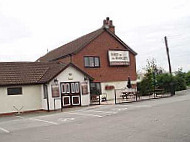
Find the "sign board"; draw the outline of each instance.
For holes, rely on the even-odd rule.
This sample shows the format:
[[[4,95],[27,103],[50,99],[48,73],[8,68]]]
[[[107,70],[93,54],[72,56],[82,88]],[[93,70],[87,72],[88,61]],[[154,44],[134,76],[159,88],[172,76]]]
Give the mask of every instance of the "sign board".
[[[59,97],[60,96],[59,93],[59,86],[57,85],[51,85],[52,95],[53,99],[55,97]]]
[[[116,66],[125,65],[129,65],[130,61],[129,56],[129,51],[121,51],[109,50],[108,53],[108,55],[110,66]]]
[[[88,94],[88,83],[86,82],[81,82],[82,95],[83,94],[84,95]]]

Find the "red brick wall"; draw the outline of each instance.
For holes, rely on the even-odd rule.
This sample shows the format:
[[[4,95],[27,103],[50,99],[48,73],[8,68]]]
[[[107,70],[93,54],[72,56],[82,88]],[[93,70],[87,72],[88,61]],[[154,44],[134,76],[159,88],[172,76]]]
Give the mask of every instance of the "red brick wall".
[[[130,59],[130,65],[128,66],[109,66],[108,55],[108,50],[111,49],[125,50],[126,48],[124,47],[109,34],[106,32],[104,32],[98,37],[78,53],[72,57],[72,62],[77,66],[86,72],[94,78],[96,79],[94,81],[100,82],[117,81],[126,81],[129,75],[131,78],[131,80],[136,80],[136,63],[135,56],[131,53],[129,53]],[[84,65],[84,61],[83,57],[85,56],[99,56],[100,58],[100,68],[85,68]]]

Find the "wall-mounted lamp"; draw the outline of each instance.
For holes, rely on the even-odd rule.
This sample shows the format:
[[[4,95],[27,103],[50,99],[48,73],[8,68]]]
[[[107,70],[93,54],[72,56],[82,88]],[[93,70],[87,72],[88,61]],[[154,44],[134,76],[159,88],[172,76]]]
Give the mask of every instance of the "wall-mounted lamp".
[[[88,80],[87,76],[84,76],[84,81]]]
[[[56,77],[54,80],[55,85],[58,85],[58,79]]]

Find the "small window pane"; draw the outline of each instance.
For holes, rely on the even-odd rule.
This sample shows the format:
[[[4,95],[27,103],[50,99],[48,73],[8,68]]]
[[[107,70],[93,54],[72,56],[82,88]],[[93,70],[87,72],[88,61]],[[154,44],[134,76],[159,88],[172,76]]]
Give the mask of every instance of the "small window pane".
[[[75,93],[76,88],[75,90],[75,84],[73,83],[71,83],[71,93]]]
[[[99,67],[100,66],[99,63],[99,58],[97,57],[96,56],[94,60],[95,62],[95,67]]]
[[[20,87],[16,87],[12,88],[7,88],[7,94],[10,95],[18,95],[22,94],[22,88]]]
[[[93,57],[89,57],[90,67],[94,67],[94,61]]]
[[[90,66],[89,59],[88,57],[84,57],[85,67],[86,67]]]
[[[62,85],[62,93],[66,93],[66,84],[62,84],[61,87]]]
[[[79,83],[75,83],[76,94],[77,93],[79,93]]]
[[[70,93],[70,84],[68,82],[66,85],[66,93]]]
[[[95,83],[91,83],[90,85],[91,87],[95,87]]]

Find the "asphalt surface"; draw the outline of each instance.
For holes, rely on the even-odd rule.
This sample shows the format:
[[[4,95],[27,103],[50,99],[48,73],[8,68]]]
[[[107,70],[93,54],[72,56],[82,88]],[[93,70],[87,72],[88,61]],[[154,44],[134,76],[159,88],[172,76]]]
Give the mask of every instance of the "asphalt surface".
[[[73,109],[62,112],[51,113],[27,114],[18,116],[0,117],[0,142],[71,142],[117,142],[115,141],[122,142],[190,142],[190,92],[189,90],[177,95],[169,98],[165,98],[119,105],[104,105]]]

